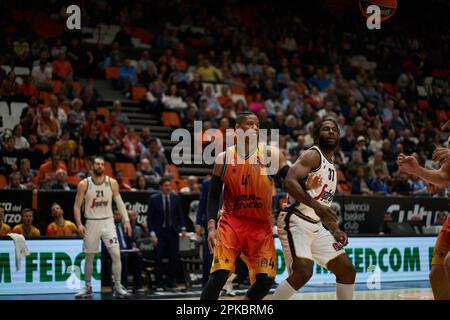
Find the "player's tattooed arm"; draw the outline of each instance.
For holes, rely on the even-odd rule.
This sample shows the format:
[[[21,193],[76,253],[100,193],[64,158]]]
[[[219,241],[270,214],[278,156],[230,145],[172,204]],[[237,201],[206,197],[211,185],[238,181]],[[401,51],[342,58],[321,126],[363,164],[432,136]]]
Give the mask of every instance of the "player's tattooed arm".
[[[294,164],[290,169],[284,181],[284,188],[288,194],[296,200],[312,208],[321,219],[322,223],[327,226],[331,230],[338,230],[337,216],[331,208],[323,205],[310,196],[300,182],[306,178],[310,172],[320,166],[320,156],[318,152],[314,150],[307,150],[302,155]]]
[[[77,226],[79,236],[84,236],[85,232],[85,228],[82,223],[81,218],[81,213],[80,208],[84,200],[85,192],[86,194],[87,183],[86,178],[79,183],[77,188],[77,192],[73,209],[75,222]]]

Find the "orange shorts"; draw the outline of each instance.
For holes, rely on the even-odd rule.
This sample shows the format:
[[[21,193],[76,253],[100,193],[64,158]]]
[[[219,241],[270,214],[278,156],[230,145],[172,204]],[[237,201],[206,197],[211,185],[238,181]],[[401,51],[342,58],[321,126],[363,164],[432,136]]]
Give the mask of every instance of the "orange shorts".
[[[442,265],[444,262],[445,258],[450,250],[450,215],[445,222],[439,234],[435,244],[433,254],[432,261],[432,265]]]
[[[255,275],[262,273],[266,274],[272,277],[276,277],[276,253],[274,245],[272,226],[269,221],[265,221],[248,218],[236,217],[228,214],[219,218],[216,244],[214,250],[213,261],[210,273],[219,270],[228,270],[234,273],[235,261],[239,253],[241,253],[241,258],[246,264],[249,270],[249,274],[251,283],[255,282]]]

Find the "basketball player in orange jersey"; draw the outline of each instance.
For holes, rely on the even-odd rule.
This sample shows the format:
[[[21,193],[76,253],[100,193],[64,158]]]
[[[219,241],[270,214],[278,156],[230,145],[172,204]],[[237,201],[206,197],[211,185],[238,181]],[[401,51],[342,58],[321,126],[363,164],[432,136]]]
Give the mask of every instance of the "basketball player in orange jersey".
[[[450,300],[450,215],[445,222],[437,238],[434,248],[432,260],[432,264],[429,277],[434,297],[437,300]],[[441,162],[441,167],[437,170],[429,170],[419,165],[417,159],[413,156],[407,156],[401,153],[396,160],[400,170],[409,174],[414,175],[427,182],[445,188],[450,182],[450,149],[446,148],[437,148],[433,154],[433,160]]]
[[[208,243],[210,251],[214,253],[210,277],[202,292],[201,300],[217,300],[228,277],[234,270],[235,259],[239,253],[248,266],[251,285],[244,299],[259,300],[265,297],[273,284],[276,273],[276,255],[273,238],[272,225],[270,221],[272,210],[273,177],[269,175],[267,158],[276,159],[277,164],[271,163],[271,173],[275,173],[284,178],[289,168],[283,155],[277,148],[258,142],[256,137],[259,133],[259,120],[255,114],[248,112],[243,112],[238,115],[235,128],[255,135],[252,139],[246,139],[244,143],[237,143],[218,155],[214,166],[207,206],[208,222]],[[217,221],[222,190],[223,188],[223,203],[219,220]]]
[[[314,129],[314,138],[316,145],[303,153],[290,169],[284,181],[285,190],[288,194],[288,205],[282,209],[277,219],[278,235],[282,246],[289,275],[287,279],[281,282],[272,297],[273,300],[286,300],[290,298],[309,281],[313,273],[313,260],[335,274],[336,278],[336,296],[338,300],[353,300],[354,283],[356,274],[355,269],[346,255],[343,247],[347,245],[347,235],[339,229],[335,212],[330,208],[335,193],[337,180],[335,168],[333,162],[333,156],[339,141],[339,130],[336,121],[332,118],[324,118]],[[322,181],[322,186],[307,191],[304,181],[312,171],[320,176]]]

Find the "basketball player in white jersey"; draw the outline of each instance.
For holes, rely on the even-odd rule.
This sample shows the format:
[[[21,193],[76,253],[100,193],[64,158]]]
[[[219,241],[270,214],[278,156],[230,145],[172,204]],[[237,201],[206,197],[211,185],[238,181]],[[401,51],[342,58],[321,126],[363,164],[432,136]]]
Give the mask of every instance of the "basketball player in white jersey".
[[[76,298],[87,298],[93,296],[91,284],[94,256],[98,251],[99,241],[102,239],[109,252],[112,262],[112,272],[114,277],[113,296],[121,298],[126,298],[130,295],[125,288],[121,285],[121,263],[120,250],[114,222],[112,207],[113,198],[122,216],[125,231],[131,237],[131,228],[126,208],[119,192],[119,187],[116,180],[104,175],[104,159],[97,156],[94,160],[92,176],[82,180],[78,185],[74,208],[74,217],[80,235],[84,237],[83,242],[83,250],[85,254],[85,288],[76,294]],[[86,226],[82,225],[80,209],[84,200],[84,210],[86,221]]]
[[[332,203],[336,187],[336,171],[333,161],[333,155],[339,141],[339,131],[336,121],[332,118],[327,117],[322,120],[320,124],[315,127],[314,138],[317,145],[304,152],[301,156],[288,171],[284,184],[285,189],[288,193],[289,202],[287,206],[281,210],[277,221],[278,233],[282,246],[289,275],[278,287],[271,299],[282,300],[291,298],[296,292],[308,282],[313,273],[313,261],[333,272],[336,277],[336,291],[337,299],[348,300],[353,299],[354,284],[356,275],[354,267],[346,255],[343,247],[347,245],[347,235],[339,229],[336,214],[330,207]],[[321,177],[322,185],[318,188],[306,191],[305,180],[311,172]]]

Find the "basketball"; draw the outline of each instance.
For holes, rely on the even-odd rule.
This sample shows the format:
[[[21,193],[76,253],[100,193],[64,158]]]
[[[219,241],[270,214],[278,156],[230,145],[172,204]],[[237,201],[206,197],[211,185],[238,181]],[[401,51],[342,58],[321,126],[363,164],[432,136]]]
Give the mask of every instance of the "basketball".
[[[360,0],[359,3],[359,7],[364,17],[367,18],[370,16],[367,11],[367,8],[372,5],[377,5],[380,9],[380,13],[381,17],[380,21],[383,22],[391,18],[394,14],[396,10],[397,6],[397,0]]]

